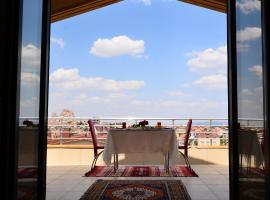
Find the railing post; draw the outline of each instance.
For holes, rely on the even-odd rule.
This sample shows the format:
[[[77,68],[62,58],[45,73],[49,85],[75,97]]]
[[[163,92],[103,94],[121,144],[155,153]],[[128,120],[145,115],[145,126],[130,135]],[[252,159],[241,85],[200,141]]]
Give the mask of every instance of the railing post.
[[[175,127],[175,121],[176,120],[172,119],[173,130]]]
[[[63,140],[62,128],[62,124],[60,127],[60,142],[59,142],[61,146],[63,143],[62,138]]]
[[[210,146],[212,146],[212,138],[213,140],[212,135],[212,119],[209,120],[209,124],[210,138]]]

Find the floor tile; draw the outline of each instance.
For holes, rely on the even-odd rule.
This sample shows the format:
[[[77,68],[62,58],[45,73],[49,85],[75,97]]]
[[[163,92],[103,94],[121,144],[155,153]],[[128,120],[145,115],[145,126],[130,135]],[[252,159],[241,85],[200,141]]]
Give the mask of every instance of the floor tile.
[[[182,180],[188,191],[192,199],[193,200],[229,200],[229,189],[228,170],[226,166],[214,165],[192,165],[193,169],[200,177],[147,177],[143,178],[139,177],[102,177],[102,179],[113,180],[164,180],[168,179],[177,180]],[[101,179],[101,177],[83,177],[84,173],[89,170],[89,166],[85,165],[81,166],[51,166],[47,168],[47,200],[75,200],[80,198],[84,193],[97,179]]]

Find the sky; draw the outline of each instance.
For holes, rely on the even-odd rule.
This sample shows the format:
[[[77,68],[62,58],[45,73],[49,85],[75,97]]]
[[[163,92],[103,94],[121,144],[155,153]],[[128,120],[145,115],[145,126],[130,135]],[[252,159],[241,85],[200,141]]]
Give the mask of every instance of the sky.
[[[51,29],[50,72],[49,103],[49,115],[54,112],[59,114],[63,108],[71,109],[77,117],[142,117],[211,118],[215,117],[227,118],[227,47],[226,16],[225,14],[173,0],[123,0],[125,1],[61,21],[52,24]]]
[[[239,0],[236,2],[237,8],[237,16],[236,20],[237,26],[237,32],[236,36],[237,44],[237,60],[238,88],[237,86],[238,94],[238,118],[252,118],[263,119],[263,103],[262,60],[262,48],[261,25],[261,1],[257,0]]]

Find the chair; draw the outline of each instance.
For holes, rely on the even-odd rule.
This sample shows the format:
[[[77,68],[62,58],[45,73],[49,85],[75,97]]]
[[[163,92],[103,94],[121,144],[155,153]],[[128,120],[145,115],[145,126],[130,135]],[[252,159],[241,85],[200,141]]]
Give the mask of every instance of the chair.
[[[191,168],[188,157],[188,143],[190,135],[191,128],[192,124],[192,119],[189,119],[186,127],[186,131],[184,141],[184,145],[180,145],[178,146],[179,152],[184,158],[187,166],[188,166],[189,169],[191,169]],[[184,153],[180,151],[180,150],[184,150]]]
[[[95,168],[98,157],[103,153],[104,147],[105,146],[102,146],[98,145],[98,143],[96,135],[96,131],[93,123],[92,120],[88,120],[89,130],[91,134],[93,145],[94,155],[94,159],[91,166],[91,170]],[[98,150],[103,150],[99,152],[98,151]]]

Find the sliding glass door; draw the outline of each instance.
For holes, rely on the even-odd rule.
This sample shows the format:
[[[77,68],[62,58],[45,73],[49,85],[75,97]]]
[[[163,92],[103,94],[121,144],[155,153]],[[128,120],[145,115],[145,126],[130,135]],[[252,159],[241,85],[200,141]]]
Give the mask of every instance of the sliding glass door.
[[[23,200],[40,199],[45,199],[46,181],[46,149],[47,121],[48,67],[49,27],[49,0],[20,0],[16,1],[6,1],[6,4],[1,3],[1,43],[0,52],[2,63],[0,67],[1,76],[0,77],[1,84],[0,91],[0,117],[1,121],[0,125],[1,159],[1,180],[4,190],[1,189],[1,199],[6,199],[10,200],[15,199]]]
[[[265,127],[266,121],[265,115],[266,113],[265,89],[264,62],[267,58],[263,56],[265,49],[263,45],[263,36],[262,31],[263,29],[262,20],[266,20],[262,16],[262,4],[260,0],[234,0],[229,2],[228,8],[229,38],[228,42],[229,50],[229,89],[230,127],[230,179],[231,199],[260,200],[267,199],[268,192],[267,187],[268,185],[266,175],[268,169],[266,162],[270,159],[267,157],[269,150],[268,142],[266,139],[268,134]]]

